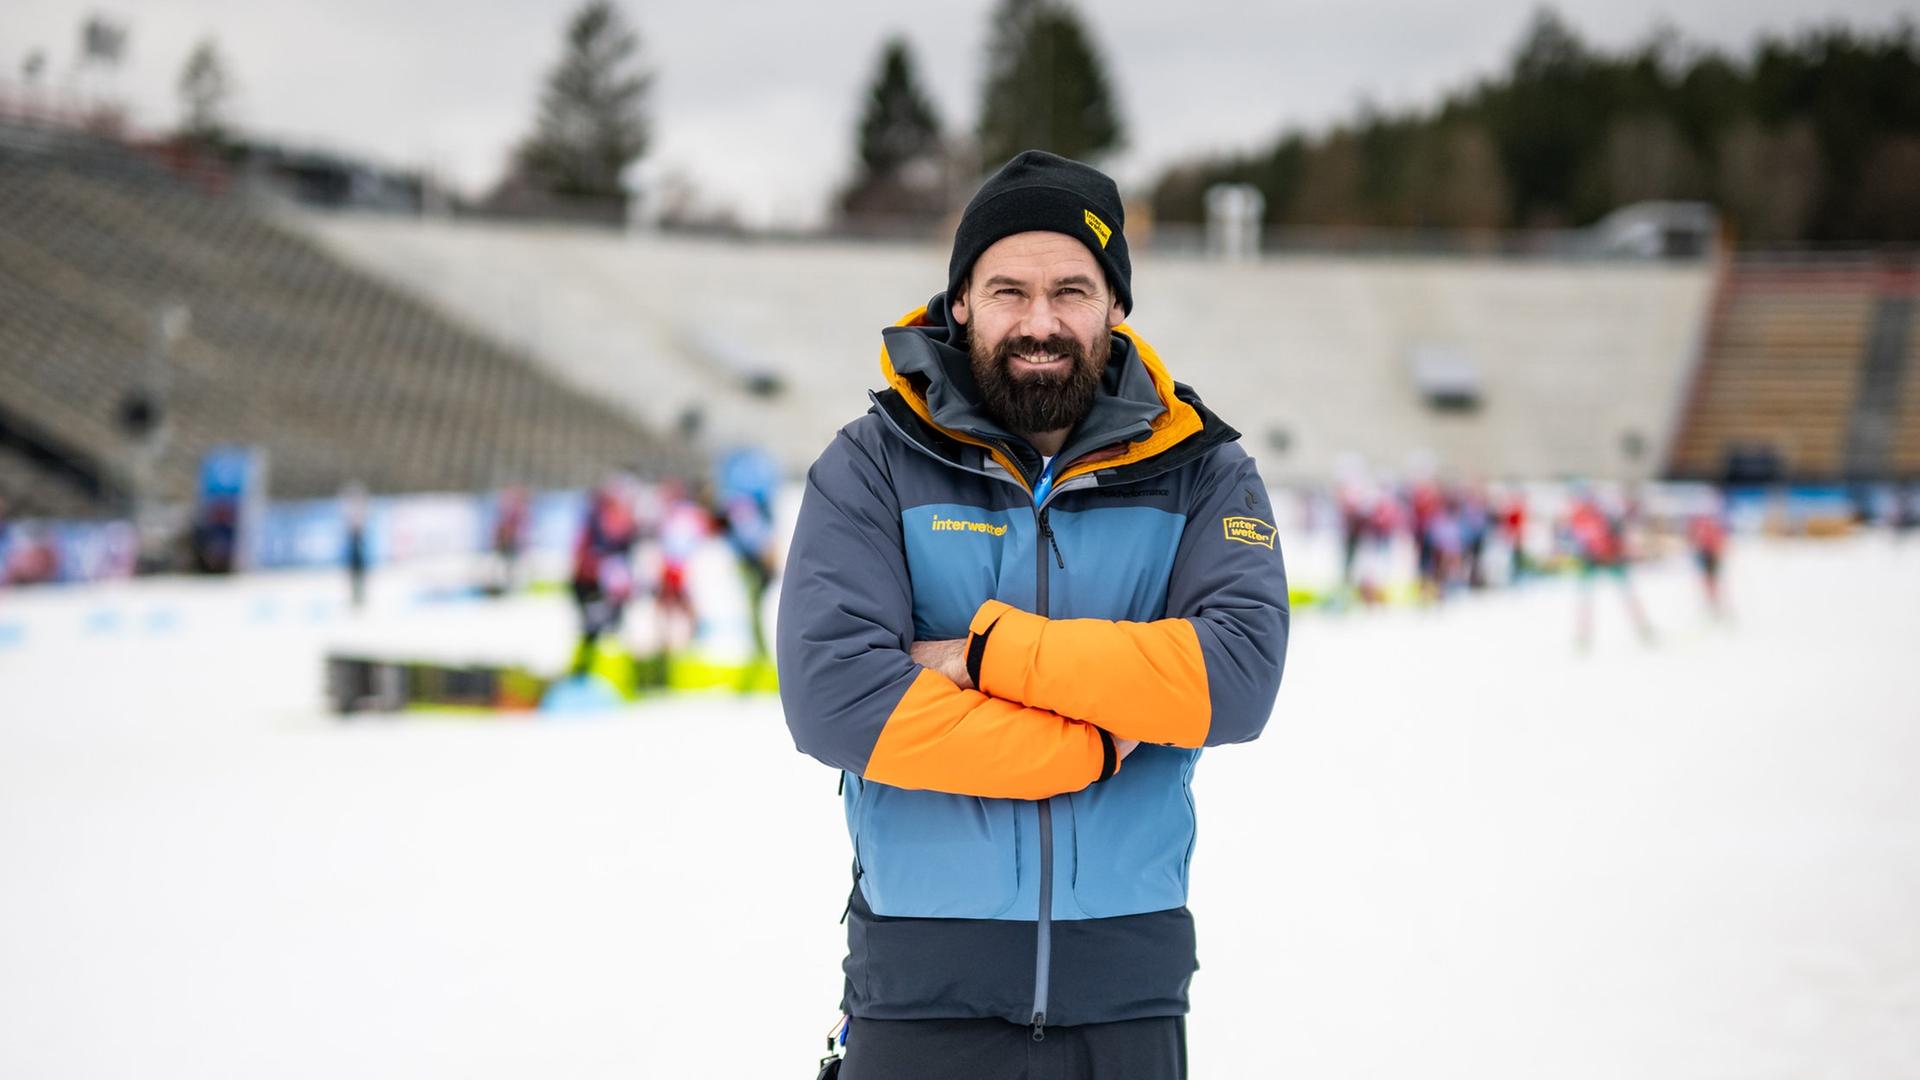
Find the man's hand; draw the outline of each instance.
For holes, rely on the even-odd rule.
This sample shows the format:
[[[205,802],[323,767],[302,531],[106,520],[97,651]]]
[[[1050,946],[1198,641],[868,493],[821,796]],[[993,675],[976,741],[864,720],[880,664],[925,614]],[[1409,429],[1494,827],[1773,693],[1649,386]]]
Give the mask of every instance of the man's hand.
[[[964,690],[976,689],[966,669],[966,658],[967,638],[928,641],[916,641],[910,647],[910,655],[914,662],[933,670],[949,678],[955,685]]]
[[[916,641],[909,648],[912,661],[947,677],[961,689],[976,689],[967,671],[965,662],[967,638],[927,641]],[[1137,740],[1117,738],[1113,739],[1117,761],[1123,761],[1139,744]]]

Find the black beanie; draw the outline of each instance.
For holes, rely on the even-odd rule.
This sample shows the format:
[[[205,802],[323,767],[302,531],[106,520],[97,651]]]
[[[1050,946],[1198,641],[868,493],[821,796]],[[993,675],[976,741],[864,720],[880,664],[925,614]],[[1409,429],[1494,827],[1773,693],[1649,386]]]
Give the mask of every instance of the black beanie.
[[[1132,313],[1131,268],[1124,228],[1124,208],[1114,181],[1091,166],[1037,149],[1021,152],[987,180],[966,207],[956,231],[950,263],[947,296],[951,302],[979,256],[995,242],[1007,236],[1030,231],[1046,231],[1066,234],[1082,241],[1103,269],[1125,312]]]

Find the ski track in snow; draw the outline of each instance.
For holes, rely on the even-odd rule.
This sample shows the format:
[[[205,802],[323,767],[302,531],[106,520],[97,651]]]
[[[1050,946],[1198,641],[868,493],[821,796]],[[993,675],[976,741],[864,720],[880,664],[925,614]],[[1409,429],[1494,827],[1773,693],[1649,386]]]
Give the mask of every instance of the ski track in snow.
[[[0,643],[0,1077],[771,1077],[808,1075],[836,1012],[849,855],[832,771],[794,753],[773,698],[679,698],[567,721],[432,719],[333,721],[319,708],[321,648],[341,635],[339,581],[297,574],[232,582],[162,581],[0,596],[0,624],[19,616],[40,635]],[[1637,578],[1662,638],[1651,650],[1634,641],[1617,596],[1598,588],[1595,648],[1573,651],[1573,583],[1549,582],[1428,612],[1296,616],[1285,684],[1264,739],[1209,752],[1195,781],[1201,817],[1192,898],[1202,945],[1190,1032],[1196,1078],[1881,1078],[1920,1076],[1920,717],[1912,670],[1920,629],[1920,548],[1868,536],[1839,542],[1748,541],[1729,562],[1735,625],[1708,625],[1690,572],[1677,560]],[[385,637],[445,637],[490,621],[506,634],[569,632],[562,598],[417,611],[377,595],[361,622]]]

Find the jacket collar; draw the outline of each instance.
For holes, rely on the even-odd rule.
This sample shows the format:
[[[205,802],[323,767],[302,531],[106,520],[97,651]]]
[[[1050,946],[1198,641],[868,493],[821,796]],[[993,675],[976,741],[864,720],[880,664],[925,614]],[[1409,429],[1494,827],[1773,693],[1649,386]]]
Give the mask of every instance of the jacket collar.
[[[1032,485],[1040,470],[1040,457],[1024,439],[1006,431],[986,415],[963,342],[963,328],[952,325],[943,293],[884,331],[880,362],[883,377],[921,419],[948,437],[983,448],[1013,474]],[[1071,432],[1057,460],[1068,467],[1055,477],[1055,484],[1095,468],[1111,468],[1150,458],[1199,433],[1204,425],[1198,411],[1176,394],[1175,385],[1152,348],[1125,324],[1115,328],[1109,361],[1090,411]]]

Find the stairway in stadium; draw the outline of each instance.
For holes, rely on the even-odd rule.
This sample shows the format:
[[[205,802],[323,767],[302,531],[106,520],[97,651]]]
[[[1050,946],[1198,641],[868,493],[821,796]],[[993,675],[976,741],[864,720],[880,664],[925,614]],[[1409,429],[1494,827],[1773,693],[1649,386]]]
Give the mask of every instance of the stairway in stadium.
[[[1910,267],[1863,255],[1818,257],[1748,257],[1731,262],[1723,273],[1698,369],[1669,470],[1672,475],[1692,478],[1840,482],[1920,476],[1920,386],[1910,374],[1917,349],[1913,327],[1917,276]]]

